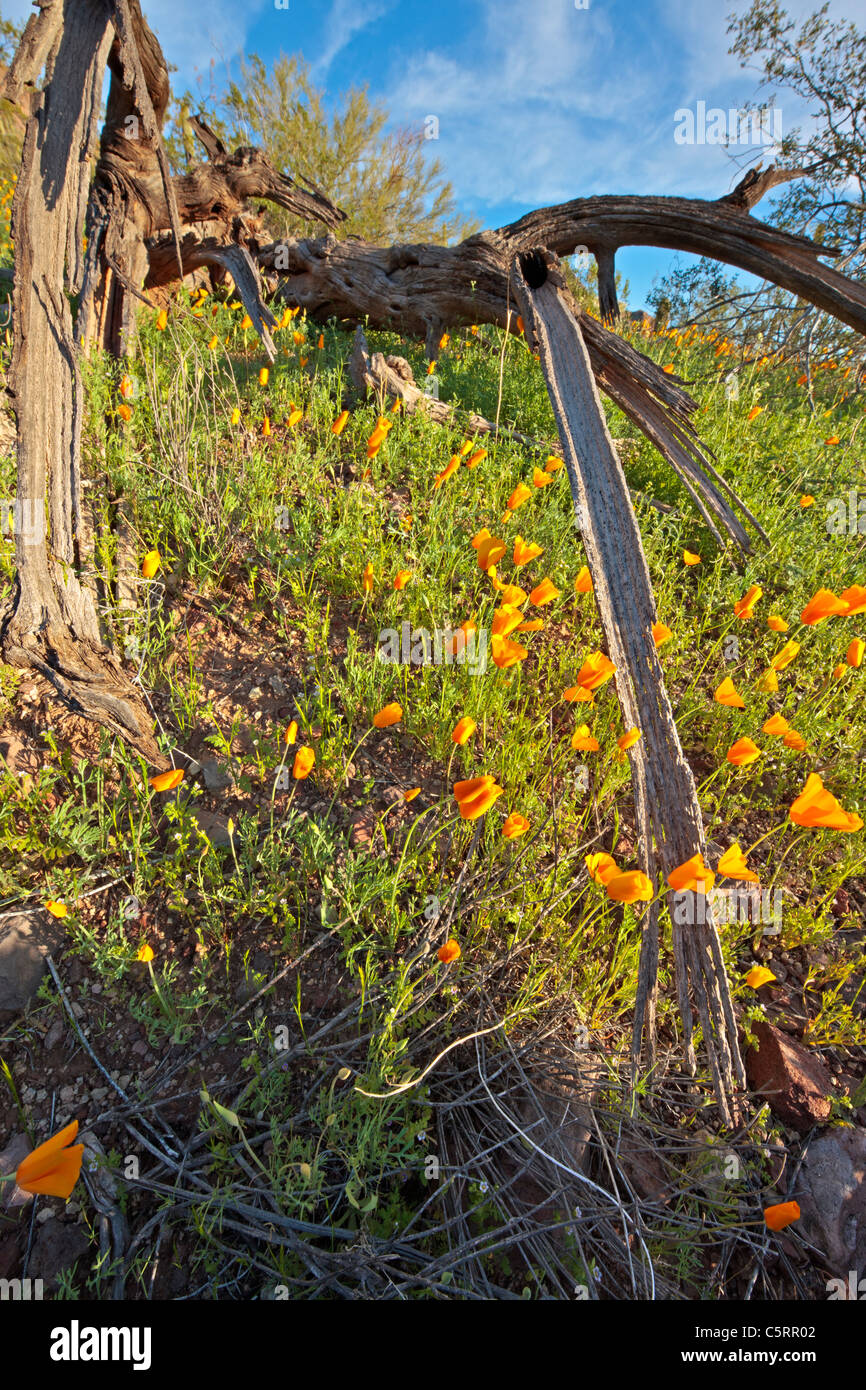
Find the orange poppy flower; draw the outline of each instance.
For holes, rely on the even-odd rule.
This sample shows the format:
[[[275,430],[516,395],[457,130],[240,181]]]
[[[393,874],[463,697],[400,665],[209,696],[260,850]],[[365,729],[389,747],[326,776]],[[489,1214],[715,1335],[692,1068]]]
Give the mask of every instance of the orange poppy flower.
[[[401,721],[403,716],[403,712],[401,707],[397,702],[392,702],[385,706],[375,714],[372,721],[374,726],[379,729],[388,728]]]
[[[617,745],[621,756],[624,755],[627,750],[632,747],[639,741],[642,736],[641,732],[637,727],[633,727],[617,739]]]
[[[700,851],[671,872],[667,877],[668,886],[675,891],[682,891],[709,892],[713,885],[715,877],[714,872],[705,865]]]
[[[71,1145],[78,1132],[78,1121],[74,1120],[24,1158],[18,1166],[15,1177],[16,1185],[23,1191],[68,1199],[79,1178],[84,1149],[84,1144]]]
[[[502,835],[508,839],[515,839],[524,834],[529,828],[529,821],[519,813],[513,812],[506,819],[502,828]]]
[[[519,534],[515,539],[513,554],[513,563],[516,567],[520,567],[543,554],[543,548],[533,543],[525,542]]]
[[[737,741],[727,752],[727,761],[736,766],[745,766],[755,761],[760,757],[762,752],[750,738],[746,737]]]
[[[815,497],[809,494],[804,494],[799,499],[799,504],[802,509],[807,509],[815,504]]]
[[[149,579],[153,578],[161,566],[161,558],[159,550],[155,549],[147,553],[144,558],[141,569],[142,574],[144,578]]]
[[[553,473],[564,466],[564,461],[555,456],[548,456],[545,465],[545,471],[549,473]]]
[[[833,435],[824,440],[825,446],[833,446],[838,445],[839,441],[839,436]]]
[[[714,700],[719,703],[726,706],[744,709],[746,704],[742,697],[737,691],[731,678],[727,676],[715,691]]]
[[[403,800],[408,803],[415,799],[420,793],[422,789],[419,786],[408,790],[403,793]]]
[[[474,820],[485,814],[492,806],[497,798],[505,792],[503,788],[498,786],[494,777],[489,773],[475,778],[459,781],[454,785],[453,792],[461,817],[468,820]]]
[[[264,366],[260,369],[258,378],[259,384],[263,387],[267,385],[269,377],[269,371],[268,367]]]
[[[298,408],[292,408],[287,418],[287,425],[291,428],[298,424],[303,417],[303,411]]]
[[[247,330],[253,327],[253,323],[251,317],[246,313],[241,320],[240,326],[242,330]]]
[[[585,564],[579,572],[574,582],[574,588],[576,593],[589,593],[593,591],[593,582],[588,568]]]
[[[796,657],[800,649],[800,644],[793,640],[786,643],[779,653],[775,656],[771,662],[771,669],[776,672],[786,668]]]
[[[58,919],[64,919],[68,914],[69,908],[64,902],[57,900],[47,900],[44,904],[45,909],[54,917]]]
[[[317,343],[317,347],[320,351],[324,349],[324,335],[320,333]]]
[[[148,943],[144,943],[140,948],[136,955],[136,962],[149,963],[156,957],[152,947]]]
[[[183,779],[185,774],[184,769],[180,768],[178,769],[170,769],[159,774],[150,779],[149,785],[156,791],[161,792],[167,790],[171,790],[177,787]]]
[[[601,652],[596,652],[589,655],[582,665],[577,677],[577,686],[588,692],[594,693],[613,675],[616,669],[615,665]]]
[[[774,981],[778,978],[770,970],[762,966],[756,966],[751,968],[744,978],[744,983],[750,988],[756,990],[760,988],[764,985]]]
[[[807,747],[807,743],[803,736],[793,729],[789,729],[784,736],[783,741],[785,745],[795,751],[805,751]]]
[[[533,485],[537,488],[542,488],[554,481],[550,473],[535,467],[533,471]]]
[[[399,591],[403,590],[411,579],[413,572],[408,570],[399,570],[396,575],[393,582],[393,587],[395,591]]]
[[[768,694],[777,692],[779,688],[778,678],[775,670],[771,666],[756,680],[755,687],[759,692]]]
[[[446,965],[458,960],[461,954],[461,949],[458,943],[455,939],[451,939],[438,949],[437,954],[439,961]]]
[[[532,632],[541,630],[544,626],[544,621],[539,619],[522,622],[516,629],[517,632]]]
[[[309,747],[301,747],[296,752],[293,765],[293,778],[296,780],[302,780],[308,777],[315,763],[315,751]]]
[[[468,740],[476,730],[477,726],[476,722],[469,716],[463,716],[455,726],[450,737],[452,742],[461,746],[466,744]]]
[[[372,459],[376,455],[392,426],[393,422],[389,421],[384,417],[380,417],[372,433],[368,438],[367,445],[367,457]]]
[[[792,822],[806,828],[830,828],[849,833],[855,832],[862,828],[863,821],[857,814],[845,812],[835,797],[825,789],[822,780],[818,774],[813,773],[809,775],[799,797],[795,799],[790,809],[789,816]]]
[[[362,574],[362,584],[363,588],[366,593],[371,593],[374,586],[374,578],[372,562],[368,562]]]
[[[783,632],[788,630],[789,624],[781,617],[777,615],[771,615],[767,620],[767,624],[770,630],[777,632]]]
[[[502,603],[510,606],[517,607],[523,604],[526,600],[528,596],[526,591],[516,585],[500,584],[497,580],[496,587],[500,593]]]
[[[349,411],[344,409],[333,422],[331,426],[331,432],[335,435],[339,435],[344,429],[349,417]]]
[[[529,601],[533,606],[538,607],[543,606],[553,601],[560,596],[561,591],[557,589],[549,578],[545,578],[537,585],[532,590],[529,595]]]
[[[270,437],[272,432],[269,417],[265,416],[262,424],[261,433],[263,437]]]
[[[163,309],[158,312],[156,320],[156,327],[159,331],[163,331],[167,328],[168,314],[166,309]]]
[[[698,555],[687,550],[683,550],[683,560],[686,565],[690,567],[695,566],[701,563],[701,557]]]
[[[766,408],[762,406],[755,406],[748,412],[747,419],[750,422],[758,416]]]
[[[764,1209],[764,1218],[766,1226],[772,1231],[777,1232],[782,1230],[789,1225],[800,1219],[801,1213],[799,1205],[795,1200],[771,1205]]]
[[[638,901],[651,901],[654,895],[652,882],[642,871],[632,870],[617,874],[607,879],[604,886],[609,897],[616,901],[629,904]]]
[[[132,409],[127,403],[121,403],[118,407],[118,413],[123,420],[128,423],[132,417]]]
[[[240,421],[241,415],[241,410],[237,407],[233,409],[230,419],[230,424],[233,426],[237,425]]]
[[[478,551],[483,543],[487,540],[491,538],[491,534],[485,526],[472,538],[471,543],[472,547]]]
[[[851,642],[846,653],[846,661],[849,666],[855,668],[859,668],[862,664],[864,656],[866,652],[866,644],[861,638],[854,638]]]
[[[469,469],[474,469],[487,455],[487,450],[482,448],[473,452],[466,460],[465,466]]]
[[[718,873],[728,878],[749,882],[759,883],[759,876],[748,868],[746,858],[741,849],[739,843],[735,842],[722,856],[718,864]]]
[[[293,720],[289,723],[284,735],[284,743],[288,746],[293,746],[297,740],[298,726],[297,721]]]
[[[504,636],[491,635],[491,652],[494,663],[501,669],[507,669],[525,659],[529,654],[528,650]]]
[[[507,637],[523,623],[523,616],[520,610],[510,605],[504,604],[494,612],[491,628],[491,632],[493,636]]]
[[[470,620],[466,620],[454,633],[450,646],[451,655],[458,656],[463,653],[470,638],[471,634],[477,631],[476,624]]]
[[[590,734],[589,725],[583,724],[577,727],[572,737],[571,743],[571,747],[578,751],[599,751],[599,742]]]
[[[458,452],[460,457],[463,458],[473,449],[474,441],[470,440],[464,440]]]
[[[671,638],[672,632],[670,628],[664,623],[659,622],[652,624],[652,633],[655,646],[659,647]]]
[[[585,857],[585,862],[590,878],[595,882],[603,886],[613,877],[618,875],[620,871],[613,857],[605,852],[596,852]]]
[[[482,541],[478,548],[478,563],[480,568],[486,572],[490,567],[498,562],[506,552],[505,542],[498,538],[491,536]]]
[[[759,586],[753,585],[742,598],[736,601],[734,605],[734,612],[737,617],[743,620],[747,619],[751,619],[754,615],[753,611],[755,603],[762,597],[762,590]]]
[[[459,455],[454,454],[451,458],[447,466],[439,473],[435,477],[433,486],[436,491],[442,484],[456,472],[460,464],[460,460]]]
[[[513,512],[526,502],[532,495],[531,489],[521,482],[519,483],[510,496],[506,505],[509,510]]]
[[[815,625],[830,616],[842,615],[848,613],[848,605],[845,599],[837,596],[827,589],[820,588],[801,612],[801,620],[804,625]]]
[[[506,510],[502,515],[500,519],[501,524],[506,524],[510,521],[512,514],[511,510]]]
[[[779,714],[775,714],[766,721],[762,727],[764,732],[772,736],[781,736],[787,733],[789,729],[789,725],[786,719]]]
[[[840,598],[846,602],[846,612],[848,616],[866,612],[866,586],[854,585],[842,591]]]

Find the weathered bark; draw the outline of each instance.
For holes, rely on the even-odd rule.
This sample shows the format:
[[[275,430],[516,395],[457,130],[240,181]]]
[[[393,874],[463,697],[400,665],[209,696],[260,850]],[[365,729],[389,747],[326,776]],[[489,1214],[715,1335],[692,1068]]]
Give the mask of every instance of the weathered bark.
[[[195,118],[192,125],[210,160],[172,179],[160,135],[169,99],[168,69],[159,44],[140,12],[139,0],[116,0],[116,34],[109,58],[111,81],[88,222],[90,242],[78,334],[81,343],[97,342],[117,355],[125,351],[133,333],[136,292],[147,278],[149,286],[158,283],[150,273],[151,244],[156,240],[155,254],[167,279],[176,279],[197,265],[212,264],[230,268],[245,304],[269,351],[267,329],[275,322],[262,303],[261,285],[246,246],[255,242],[256,219],[246,216],[250,198],[266,198],[304,218],[335,226],[345,215],[312,184],[302,190],[291,177],[276,170],[261,150],[243,146],[230,155],[204,121]],[[193,228],[205,224],[218,227],[220,237],[205,237],[203,246]]]
[[[18,469],[16,535],[17,584],[13,610],[2,626],[2,649],[7,662],[37,670],[50,679],[69,706],[117,732],[155,762],[159,759],[146,710],[114,657],[102,643],[92,583],[88,577],[81,512],[80,443],[83,394],[68,297],[80,290],[83,223],[88,187],[88,153],[95,139],[103,71],[112,36],[107,7],[98,0],[53,2],[40,37],[37,16],[21,51],[47,63],[51,78],[41,100],[33,93],[13,207],[12,230],[15,251],[13,352],[8,379],[17,421]],[[23,57],[15,80],[22,80]]]
[[[625,728],[638,727],[643,737],[630,751],[644,871],[656,882],[651,832],[664,876],[699,852],[706,853],[702,819],[693,776],[683,753],[652,634],[657,617],[649,573],[625,477],[610,436],[592,372],[575,305],[553,257],[542,251],[516,256],[512,264],[512,282],[525,324],[536,340],[558,429],[610,658],[616,666],[616,682]],[[694,1068],[692,1002],[696,1004],[717,1097],[727,1123],[732,1119],[730,1097],[735,1079],[745,1084],[732,1004],[717,933],[708,905],[706,925],[673,926],[679,997],[688,1060]],[[657,919],[651,912],[645,924],[642,1010],[651,1006],[658,950]],[[645,1016],[641,1010],[635,1024],[638,1035]]]

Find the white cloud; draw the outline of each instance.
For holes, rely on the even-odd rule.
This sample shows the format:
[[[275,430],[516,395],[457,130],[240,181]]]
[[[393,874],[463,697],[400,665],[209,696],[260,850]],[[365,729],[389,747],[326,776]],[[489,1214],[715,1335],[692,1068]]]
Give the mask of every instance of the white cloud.
[[[350,43],[357,34],[384,16],[392,7],[396,0],[368,0],[364,5],[358,0],[333,0],[325,25],[327,36],[323,51],[311,66],[312,76],[321,83],[335,59]]]

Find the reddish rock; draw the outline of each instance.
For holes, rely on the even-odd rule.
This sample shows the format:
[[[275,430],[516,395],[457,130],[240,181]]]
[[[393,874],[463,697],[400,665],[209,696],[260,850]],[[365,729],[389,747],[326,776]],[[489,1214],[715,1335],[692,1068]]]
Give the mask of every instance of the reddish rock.
[[[758,1041],[758,1049],[749,1049],[746,1056],[746,1071],[751,1088],[765,1099],[776,1116],[800,1132],[805,1132],[815,1125],[824,1123],[830,1116],[832,1087],[830,1076],[822,1062],[792,1038],[766,1022],[760,1021],[751,1029]]]

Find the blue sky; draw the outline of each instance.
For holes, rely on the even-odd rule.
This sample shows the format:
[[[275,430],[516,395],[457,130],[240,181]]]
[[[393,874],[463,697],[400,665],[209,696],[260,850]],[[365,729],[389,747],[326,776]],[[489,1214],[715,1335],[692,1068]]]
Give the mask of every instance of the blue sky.
[[[583,10],[572,0],[292,0],[243,0],[143,0],[143,9],[177,72],[172,79],[176,91],[188,86],[203,93],[223,85],[243,51],[272,61],[280,52],[303,52],[317,82],[333,95],[362,83],[390,109],[392,125],[421,127],[430,114],[439,118],[439,138],[428,143],[453,185],[460,210],[487,226],[498,226],[537,206],[600,193],[653,193],[715,198],[735,184],[739,173],[722,146],[676,144],[674,113],[680,108],[738,107],[757,96],[757,75],[744,72],[727,52],[726,15],[747,9],[746,0],[591,0]],[[630,307],[640,307],[655,275],[673,264],[673,252],[624,247],[616,262],[631,284]],[[784,96],[779,100],[785,129],[802,122],[805,112]],[[31,10],[25,0],[0,0],[3,14],[19,19]],[[815,10],[820,0],[787,0],[788,13],[798,17]],[[866,11],[864,0],[853,0],[842,10],[834,0],[832,13]]]

